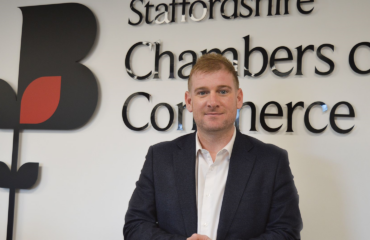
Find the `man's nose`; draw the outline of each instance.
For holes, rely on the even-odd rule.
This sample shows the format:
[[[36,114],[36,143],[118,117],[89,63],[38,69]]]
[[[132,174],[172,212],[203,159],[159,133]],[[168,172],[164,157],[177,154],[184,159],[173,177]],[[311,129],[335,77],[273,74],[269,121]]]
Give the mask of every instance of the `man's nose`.
[[[218,107],[219,106],[219,102],[217,93],[215,92],[211,92],[209,95],[207,106],[210,108]]]

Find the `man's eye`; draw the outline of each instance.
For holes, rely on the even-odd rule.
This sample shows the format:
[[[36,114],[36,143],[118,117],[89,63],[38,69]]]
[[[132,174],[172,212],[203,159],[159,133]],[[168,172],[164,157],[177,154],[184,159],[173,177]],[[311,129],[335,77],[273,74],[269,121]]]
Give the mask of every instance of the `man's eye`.
[[[205,91],[202,91],[198,92],[198,95],[205,95],[207,93]]]
[[[227,94],[228,91],[226,90],[220,90],[220,93],[223,94]]]

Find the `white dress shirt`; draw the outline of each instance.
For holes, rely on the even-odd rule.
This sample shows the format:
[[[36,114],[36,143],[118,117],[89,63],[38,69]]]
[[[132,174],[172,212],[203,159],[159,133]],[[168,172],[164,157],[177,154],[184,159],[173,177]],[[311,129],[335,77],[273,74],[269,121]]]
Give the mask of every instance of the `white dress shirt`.
[[[215,161],[213,162],[209,151],[202,148],[201,144],[198,138],[198,134],[196,134],[196,161],[197,199],[198,224],[197,233],[199,234],[206,235],[213,240],[216,240],[217,236],[217,232],[220,214],[224,192],[228,173],[230,158],[236,134],[236,130],[234,127],[234,133],[231,139],[227,145],[217,153]]]

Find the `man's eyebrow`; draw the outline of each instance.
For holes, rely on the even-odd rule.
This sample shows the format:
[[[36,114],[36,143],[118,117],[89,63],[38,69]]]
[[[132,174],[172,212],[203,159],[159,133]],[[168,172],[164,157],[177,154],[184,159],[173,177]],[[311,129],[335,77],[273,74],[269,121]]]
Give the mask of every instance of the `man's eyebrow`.
[[[195,89],[194,88],[194,92],[201,90],[208,90],[208,88],[206,87],[200,87]]]
[[[227,88],[232,89],[230,86],[226,85],[221,85],[216,87],[221,88]]]
[[[218,86],[216,87],[219,88],[227,88],[231,90],[233,88],[228,85],[220,85]],[[203,90],[208,90],[208,88],[206,87],[199,87],[195,89],[194,88],[194,92],[202,90],[205,91]]]

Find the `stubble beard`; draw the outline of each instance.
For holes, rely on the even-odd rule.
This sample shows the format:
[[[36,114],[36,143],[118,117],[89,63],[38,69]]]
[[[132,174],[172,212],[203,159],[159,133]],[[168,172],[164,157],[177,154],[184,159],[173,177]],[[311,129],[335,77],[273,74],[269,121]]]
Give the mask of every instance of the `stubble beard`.
[[[212,123],[212,121],[210,125],[207,120],[207,122],[203,119],[198,120],[200,121],[195,121],[197,126],[198,131],[200,131],[206,133],[218,133],[225,132],[232,128],[234,125],[235,118],[234,120],[230,119],[226,119],[224,120],[220,123]]]

